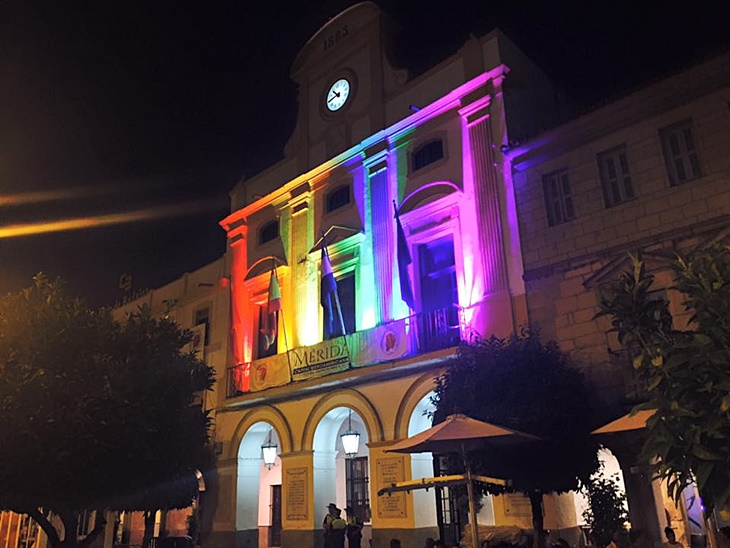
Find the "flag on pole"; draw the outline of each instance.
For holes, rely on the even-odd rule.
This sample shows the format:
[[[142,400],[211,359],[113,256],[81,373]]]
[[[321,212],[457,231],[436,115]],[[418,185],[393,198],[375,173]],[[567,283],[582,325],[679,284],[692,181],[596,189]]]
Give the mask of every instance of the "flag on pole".
[[[328,332],[331,333],[334,325],[335,303],[338,297],[336,281],[334,276],[325,243],[323,242],[322,248],[321,269],[321,304],[323,308],[325,316],[325,321],[329,328]]]
[[[274,343],[277,337],[278,327],[278,320],[277,313],[281,308],[280,290],[277,277],[274,268],[271,272],[267,304],[266,315],[261,331],[264,337],[264,342],[265,350],[268,350]]]
[[[394,202],[396,226],[397,228],[397,257],[399,277],[401,292],[401,298],[407,304],[411,310],[415,310],[415,304],[408,267],[412,261],[409,246]]]

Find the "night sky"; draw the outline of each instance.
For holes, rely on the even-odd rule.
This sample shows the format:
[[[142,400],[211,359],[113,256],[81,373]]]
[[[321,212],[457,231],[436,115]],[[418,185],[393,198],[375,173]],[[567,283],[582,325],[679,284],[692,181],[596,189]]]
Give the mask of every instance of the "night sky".
[[[226,237],[217,222],[227,214],[228,192],[243,175],[251,176],[281,158],[283,146],[293,130],[297,98],[288,71],[297,52],[318,27],[353,2],[199,1],[129,1],[7,0],[0,4],[0,235],[7,226],[186,204],[179,210],[189,212],[158,220],[59,233],[0,239],[0,293],[21,288],[39,271],[66,279],[72,290],[94,305],[111,304],[121,296],[117,281],[122,273],[132,273],[135,289],[157,287],[222,255]],[[471,32],[479,36],[499,26],[577,102],[588,105],[607,100],[641,83],[728,48],[727,13],[718,3],[665,1],[653,7],[641,2],[565,2],[384,0],[378,4],[403,25],[394,53],[396,62],[416,75],[456,51]],[[54,200],[36,200],[46,191],[57,191]],[[24,196],[29,203],[13,203]]]

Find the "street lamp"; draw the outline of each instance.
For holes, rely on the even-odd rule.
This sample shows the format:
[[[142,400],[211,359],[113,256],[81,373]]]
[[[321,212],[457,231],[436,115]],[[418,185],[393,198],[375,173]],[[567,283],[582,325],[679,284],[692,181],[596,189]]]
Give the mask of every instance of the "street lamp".
[[[357,431],[352,429],[351,418],[352,411],[349,409],[348,422],[348,428],[341,436],[343,446],[346,457],[353,458],[358,454],[359,448],[359,441],[360,435]]]
[[[269,432],[267,441],[261,446],[265,466],[269,469],[275,464],[277,453],[277,446],[272,440],[272,434],[273,430],[270,430]]]

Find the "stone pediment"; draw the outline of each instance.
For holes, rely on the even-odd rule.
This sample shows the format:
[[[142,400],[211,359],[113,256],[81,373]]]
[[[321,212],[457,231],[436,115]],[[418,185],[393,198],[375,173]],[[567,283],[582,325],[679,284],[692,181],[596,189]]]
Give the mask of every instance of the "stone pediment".
[[[306,66],[314,66],[327,60],[338,46],[342,45],[351,40],[358,31],[365,27],[373,20],[378,18],[380,14],[379,8],[372,2],[361,2],[343,11],[331,19],[314,34],[307,42],[296,57],[291,70],[292,75],[296,74]]]
[[[353,236],[363,234],[361,231],[354,228],[337,225],[332,225],[324,232],[324,237],[320,237],[309,251],[310,254],[321,250],[325,239],[328,247],[328,248]]]
[[[730,227],[713,230],[684,241],[669,241],[662,245],[656,245],[642,249],[632,253],[634,255],[638,254],[640,258],[644,263],[648,272],[654,272],[666,269],[668,261],[672,260],[678,253],[685,254],[721,242],[725,244],[730,243]],[[585,288],[594,288],[613,281],[618,277],[620,273],[632,269],[632,256],[627,252],[621,252],[608,259],[602,267],[591,275],[584,283]]]

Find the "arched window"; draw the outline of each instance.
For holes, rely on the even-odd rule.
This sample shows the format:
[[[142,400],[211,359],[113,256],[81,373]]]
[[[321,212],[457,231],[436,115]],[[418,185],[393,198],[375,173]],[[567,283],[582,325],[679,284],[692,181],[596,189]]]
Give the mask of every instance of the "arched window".
[[[349,204],[351,200],[350,193],[350,184],[345,184],[336,188],[327,194],[326,199],[326,212],[328,213],[345,206]]]
[[[420,146],[414,150],[411,156],[412,170],[414,172],[427,166],[443,158],[444,154],[443,139],[438,139],[436,140],[430,141]]]
[[[269,222],[262,226],[259,232],[259,243],[264,244],[273,240],[279,237],[279,223],[277,219],[273,221]]]

